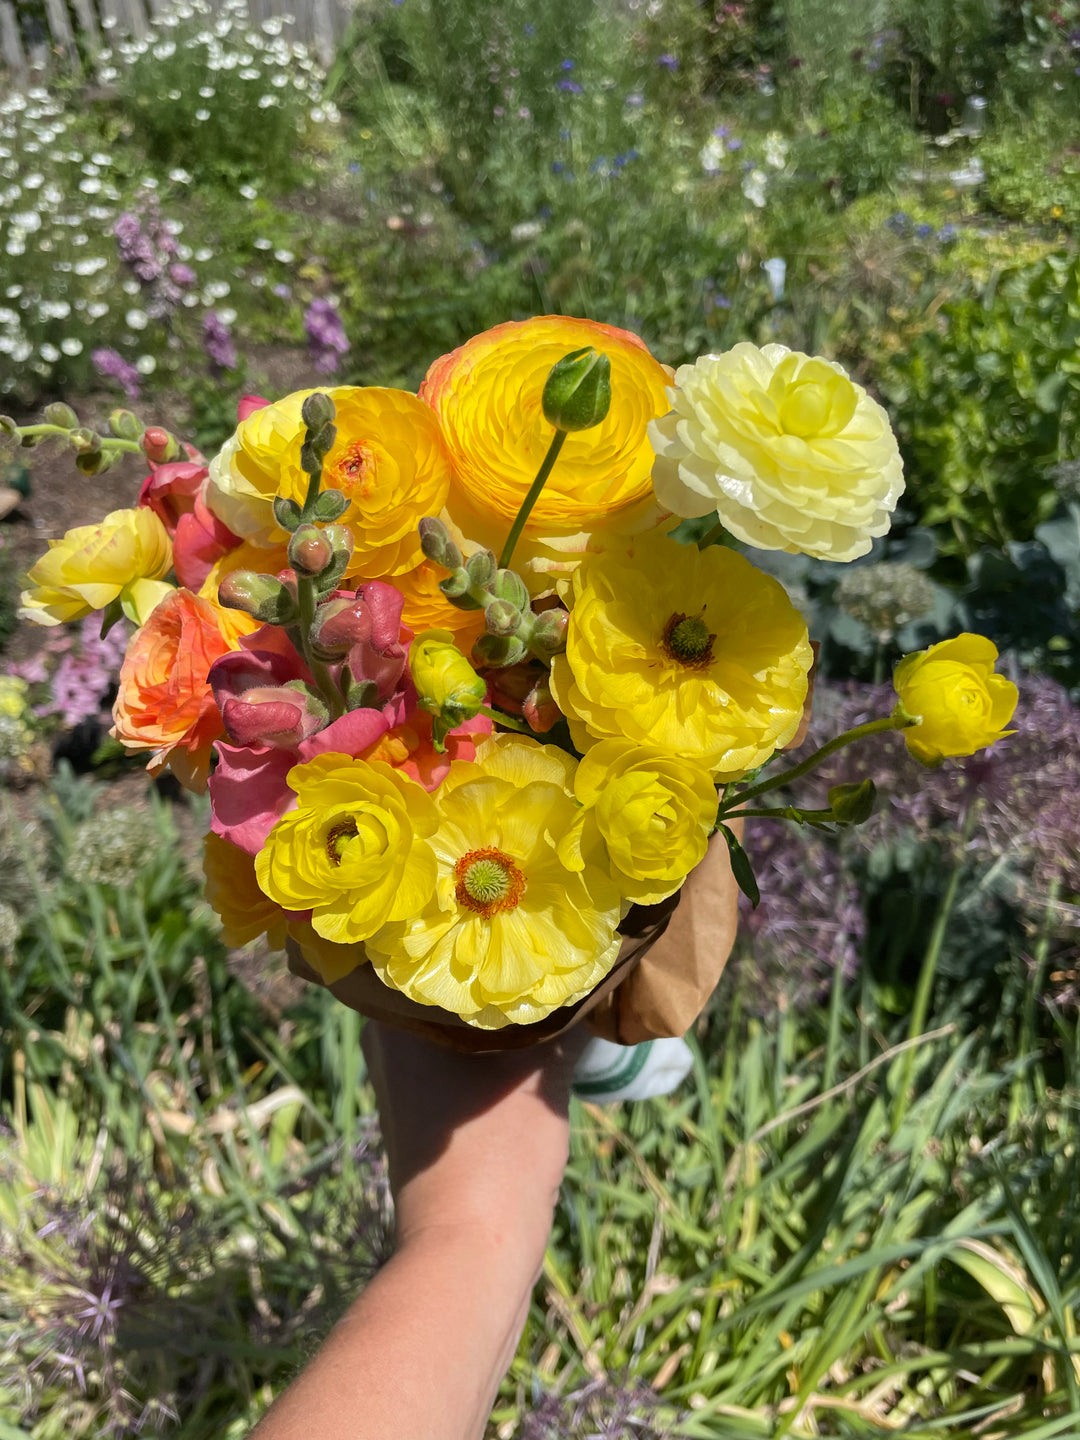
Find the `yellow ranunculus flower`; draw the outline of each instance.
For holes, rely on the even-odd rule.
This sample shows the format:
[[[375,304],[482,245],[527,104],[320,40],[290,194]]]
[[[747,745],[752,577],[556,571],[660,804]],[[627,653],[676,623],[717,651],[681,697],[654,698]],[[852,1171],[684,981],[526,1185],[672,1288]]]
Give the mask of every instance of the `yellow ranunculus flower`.
[[[254,857],[211,830],[204,838],[203,861],[207,900],[220,918],[225,939],[230,946],[241,946],[265,934],[271,949],[282,949],[285,943],[287,917],[282,909],[261,890],[256,877]]]
[[[336,405],[336,439],[323,468],[323,487],[340,489],[352,502],[339,522],[350,530],[356,546],[346,574],[367,579],[388,578],[413,569],[423,561],[416,524],[424,515],[438,515],[445,504],[450,482],[450,461],[438,424],[429,407],[407,392],[382,387],[340,387],[325,391]],[[263,547],[283,543],[289,538],[273,519],[273,500],[280,495],[303,504],[309,480],[299,463],[304,432],[301,410],[310,391],[299,391],[248,415],[211,463],[206,504],[236,534]]]
[[[699,551],[653,531],[604,552],[588,554],[567,588],[571,609],[566,652],[551,663],[551,691],[568,722],[575,746],[583,753],[600,740],[615,738],[656,746],[699,764],[723,782],[742,777],[791,740],[801,719],[813,657],[804,622],[779,583],[732,550],[715,546]]]
[[[592,746],[579,764],[575,778],[575,794],[585,809],[560,847],[560,855],[576,869],[599,839],[607,851],[612,875],[624,896],[636,904],[656,904],[677,891],[690,871],[704,858],[717,815],[717,792],[708,770],[660,748],[610,739]]]
[[[318,935],[337,944],[348,945],[365,940],[385,923],[416,913],[431,898],[436,878],[435,856],[428,839],[438,823],[434,808],[424,787],[382,762],[368,762],[329,752],[293,768],[286,779],[298,798],[297,807],[277,820],[255,862],[258,882],[265,894],[288,911],[312,911],[311,924]]]
[[[367,955],[382,980],[420,1004],[440,1006],[483,1030],[533,1023],[590,992],[615,964],[621,942],[616,930],[625,908],[606,865],[589,859],[577,870],[564,865],[556,841],[572,827],[578,808],[572,791],[576,761],[557,748],[502,735],[481,744],[475,762],[455,762],[433,797],[439,813],[439,826],[431,842],[438,860],[438,883],[425,905],[377,932],[366,944]]]
[[[657,456],[652,476],[658,501],[681,517],[702,516],[715,511],[727,530],[749,545],[844,562],[869,552],[872,538],[887,533],[896,502],[904,488],[902,460],[885,411],[835,363],[770,344],[761,349],[744,341],[722,355],[706,355],[676,371],[671,412],[651,424],[648,431]]]
[[[22,592],[19,616],[49,627],[81,618],[119,599],[126,617],[141,626],[155,607],[174,587],[161,580],[172,566],[172,547],[165,525],[150,508],[142,507],[111,512],[102,522],[69,530],[62,538],[49,541],[49,549],[27,574],[33,588]]]
[[[993,642],[980,635],[964,633],[901,659],[894,672],[894,685],[901,707],[910,717],[919,717],[919,723],[902,731],[909,751],[923,764],[934,767],[946,757],[966,757],[1013,732],[1005,729],[1015,710],[1019,691],[1014,683],[993,672],[999,654]]]
[[[597,427],[569,435],[525,527],[513,563],[534,592],[551,588],[549,573],[572,570],[593,531],[632,533],[659,519],[649,477],[653,457],[646,433],[647,422],[666,411],[669,373],[631,332],[572,317],[546,316],[498,325],[433,363],[418,393],[439,416],[454,467],[449,510],[468,538],[499,553],[515,517],[556,433],[542,413],[542,393],[551,367],[569,353],[590,345],[607,356],[611,366],[611,406],[605,419]]]

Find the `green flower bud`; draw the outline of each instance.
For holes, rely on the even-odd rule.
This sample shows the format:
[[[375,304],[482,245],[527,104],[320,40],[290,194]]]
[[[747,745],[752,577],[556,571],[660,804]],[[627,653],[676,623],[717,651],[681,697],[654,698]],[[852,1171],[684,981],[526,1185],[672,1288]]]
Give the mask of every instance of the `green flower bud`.
[[[529,611],[531,603],[529,592],[525,583],[517,573],[508,569],[500,569],[497,574],[491,588],[495,596],[502,600],[507,601],[521,611]]]
[[[302,407],[302,419],[307,431],[318,431],[335,420],[337,407],[326,393],[315,391],[304,400]]]
[[[462,567],[462,556],[458,547],[452,539],[447,526],[439,518],[431,516],[420,519],[418,527],[422,551],[426,558],[450,570],[457,570]]]
[[[301,510],[298,504],[290,498],[278,496],[273,500],[273,511],[275,519],[279,526],[289,532],[295,532],[301,521]]]
[[[497,564],[493,552],[489,550],[480,550],[469,556],[465,563],[465,569],[472,585],[481,589],[485,589],[491,585],[495,578],[497,571]]]
[[[298,612],[296,601],[283,583],[273,576],[260,574],[249,570],[239,570],[227,575],[219,587],[218,598],[221,606],[241,610],[263,623],[286,625],[296,619]]]
[[[43,413],[43,419],[45,423],[70,431],[79,427],[80,421],[74,410],[68,405],[62,402],[54,402],[45,407]]]
[[[94,431],[87,427],[78,427],[71,431],[69,437],[70,442],[77,454],[86,454],[101,450],[102,446],[101,437]]]
[[[485,607],[485,620],[488,634],[495,636],[507,636],[515,634],[521,623],[522,618],[521,611],[508,600],[496,599]]]
[[[345,573],[354,550],[354,539],[351,531],[342,525],[327,525],[320,533],[332,546],[332,560],[328,567],[317,576],[316,588],[319,593],[326,593],[334,589]]]
[[[346,687],[346,699],[347,709],[351,711],[361,708],[376,708],[378,699],[378,684],[373,680],[366,679],[352,682]]]
[[[135,414],[129,410],[123,409],[116,409],[109,415],[108,424],[111,434],[117,438],[138,442],[141,439],[144,432],[144,427]]]
[[[516,636],[499,636],[484,634],[479,637],[473,646],[473,656],[480,665],[489,668],[504,668],[518,663],[526,654],[526,645]]]
[[[288,547],[288,558],[290,566],[299,574],[318,576],[324,573],[334,560],[334,546],[325,531],[312,524],[303,524],[298,527],[291,537]]]
[[[319,493],[314,506],[314,518],[318,521],[325,523],[330,523],[339,519],[346,511],[350,503],[348,497],[338,489],[326,489]]]
[[[860,824],[867,820],[874,811],[876,800],[876,786],[869,777],[858,783],[846,783],[832,787],[828,792],[828,802],[837,823],[855,825]]]
[[[567,612],[559,607],[543,612],[536,617],[529,640],[529,649],[540,659],[548,661],[555,655],[565,650],[569,616]]]
[[[447,598],[459,609],[471,611],[483,608],[482,602],[475,599],[468,593],[471,583],[467,570],[463,567],[459,567],[447,578],[439,582],[439,587]]]
[[[542,405],[545,418],[558,430],[575,431],[591,428],[604,420],[610,407],[610,362],[607,356],[588,346],[566,356],[552,367],[544,387]]]

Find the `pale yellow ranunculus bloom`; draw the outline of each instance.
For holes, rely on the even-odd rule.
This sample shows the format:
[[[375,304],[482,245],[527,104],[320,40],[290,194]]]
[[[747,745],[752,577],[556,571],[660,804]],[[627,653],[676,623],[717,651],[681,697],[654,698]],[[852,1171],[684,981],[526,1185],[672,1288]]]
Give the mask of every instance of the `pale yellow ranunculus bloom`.
[[[431,842],[437,858],[438,879],[427,902],[410,916],[385,925],[365,943],[368,957],[381,979],[419,1004],[444,1008],[482,1030],[535,1022],[588,994],[610,970],[619,953],[618,923],[627,909],[606,864],[589,858],[575,869],[563,863],[557,841],[573,827],[578,811],[572,787],[577,761],[555,747],[504,735],[483,742],[474,762],[455,762],[433,796],[440,822]]]
[[[114,511],[98,524],[78,527],[49,542],[49,549],[28,572],[31,588],[22,593],[19,616],[48,627],[79,619],[119,599],[126,618],[141,626],[158,603],[175,588],[161,579],[172,566],[172,547],[165,525],[150,508],[141,507]]]
[[[656,457],[652,478],[659,503],[684,518],[715,514],[730,533],[748,545],[844,562],[868,553],[873,538],[887,532],[896,502],[904,488],[902,460],[885,411],[834,362],[793,352],[778,343],[759,348],[744,341],[721,355],[706,355],[676,371],[670,411],[648,427]]]

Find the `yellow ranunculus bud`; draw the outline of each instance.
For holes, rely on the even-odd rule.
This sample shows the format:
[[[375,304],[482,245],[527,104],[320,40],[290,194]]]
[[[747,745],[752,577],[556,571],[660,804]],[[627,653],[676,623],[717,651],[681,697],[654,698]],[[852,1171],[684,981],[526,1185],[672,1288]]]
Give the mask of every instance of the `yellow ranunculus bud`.
[[[573,830],[559,846],[560,857],[572,868],[578,868],[599,837],[605,846],[612,876],[624,897],[638,904],[655,904],[673,894],[706,853],[709,835],[716,823],[718,795],[708,769],[655,746],[608,740],[591,747],[579,764],[574,783],[576,797],[585,808]]]
[[[417,693],[419,706],[435,717],[434,732],[435,748],[440,751],[445,734],[479,713],[486,696],[486,684],[455,644],[453,635],[449,630],[431,629],[422,632],[414,638],[409,651],[409,668]]]
[[[49,541],[49,549],[28,572],[33,588],[22,593],[19,615],[47,627],[78,619],[119,599],[126,617],[141,626],[158,603],[174,588],[161,580],[172,566],[172,546],[164,524],[150,508],[141,507],[110,512],[101,523],[69,530],[61,539]]]
[[[909,717],[917,717],[917,723],[903,731],[908,750],[923,764],[936,767],[946,757],[965,757],[1013,732],[1005,729],[1016,708],[1019,693],[1015,684],[993,672],[998,653],[994,643],[982,636],[966,632],[904,658],[894,670],[894,684],[901,708]]]

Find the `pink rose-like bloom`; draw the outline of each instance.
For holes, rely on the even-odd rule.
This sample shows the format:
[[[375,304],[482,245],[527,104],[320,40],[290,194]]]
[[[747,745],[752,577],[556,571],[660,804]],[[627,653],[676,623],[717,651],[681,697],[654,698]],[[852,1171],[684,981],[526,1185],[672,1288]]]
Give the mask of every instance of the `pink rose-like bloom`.
[[[178,461],[155,466],[143,482],[138,495],[138,504],[152,509],[165,526],[171,538],[175,535],[178,521],[183,515],[191,513],[194,508],[195,498],[200,492],[208,474],[207,466],[189,461]]]
[[[207,508],[204,498],[209,471],[203,462],[192,460],[155,465],[139,491],[138,504],[152,509],[162,521],[173,540],[173,561],[178,580],[182,586],[197,592],[217,560],[240,544],[240,539]]]

